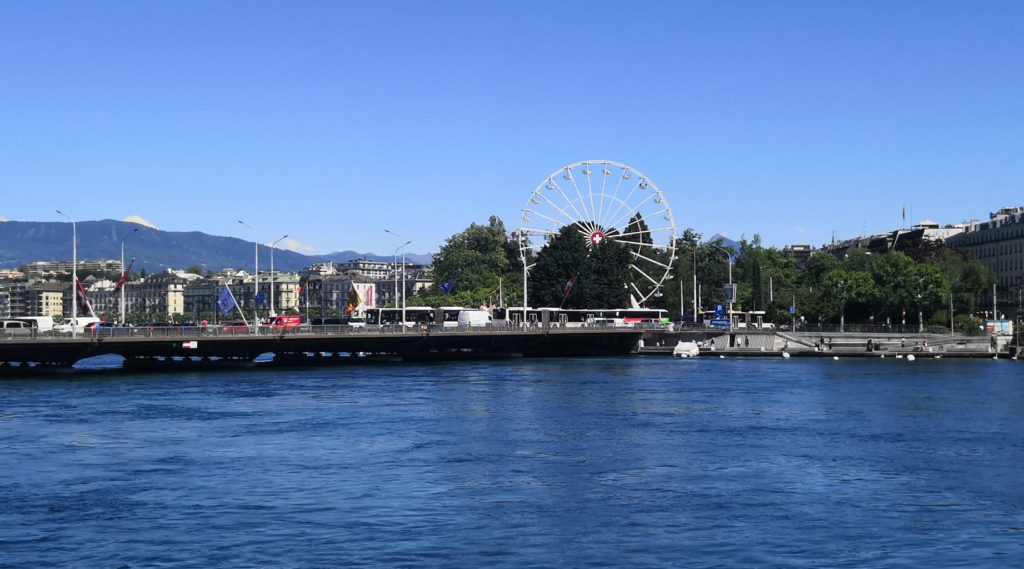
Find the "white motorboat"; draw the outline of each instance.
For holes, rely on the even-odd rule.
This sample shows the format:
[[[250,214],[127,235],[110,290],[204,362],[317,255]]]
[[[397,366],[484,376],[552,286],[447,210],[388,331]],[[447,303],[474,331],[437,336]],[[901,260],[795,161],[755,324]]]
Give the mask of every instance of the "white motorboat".
[[[673,357],[685,358],[698,356],[700,352],[697,343],[692,341],[684,341],[680,340],[674,348],[672,353]]]

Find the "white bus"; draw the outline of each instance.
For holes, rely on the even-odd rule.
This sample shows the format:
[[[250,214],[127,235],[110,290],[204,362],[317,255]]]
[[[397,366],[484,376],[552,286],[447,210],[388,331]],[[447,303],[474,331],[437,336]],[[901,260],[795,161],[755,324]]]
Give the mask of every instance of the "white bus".
[[[660,327],[669,323],[668,310],[639,308],[629,309],[566,309],[544,307],[540,308],[526,308],[525,319],[528,327],[545,326],[556,326],[565,328],[599,326],[626,327]],[[493,312],[494,324],[499,325],[520,326],[524,319],[523,307],[509,307],[507,308],[495,308]]]
[[[406,327],[419,326],[439,326],[443,328],[456,328],[459,324],[459,314],[468,309],[463,307],[447,306],[436,308],[421,306],[406,306],[405,311],[405,323]],[[392,308],[371,308],[366,310],[366,325],[375,326],[396,326],[402,321],[402,308]]]
[[[370,308],[366,310],[366,326],[397,326],[403,324],[402,319],[403,309],[399,307],[397,308]],[[405,317],[404,324],[406,327],[428,325],[432,323],[434,319],[434,309],[430,307],[420,306],[407,306],[404,310]]]

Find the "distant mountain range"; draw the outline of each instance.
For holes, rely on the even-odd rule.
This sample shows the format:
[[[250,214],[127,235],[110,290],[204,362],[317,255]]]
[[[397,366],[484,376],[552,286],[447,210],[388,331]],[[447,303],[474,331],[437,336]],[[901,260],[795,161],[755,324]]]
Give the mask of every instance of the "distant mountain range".
[[[196,264],[214,272],[225,268],[243,269],[251,272],[254,267],[254,247],[252,242],[237,238],[210,235],[200,232],[183,232],[163,231],[135,223],[110,220],[77,222],[78,260],[120,259],[122,238],[131,233],[125,242],[125,263],[135,257],[134,271],[144,268],[150,273],[169,268],[183,269]],[[0,268],[16,268],[26,262],[72,260],[72,224],[68,222],[42,222],[0,221]],[[294,272],[314,264],[328,261],[343,262],[364,258],[376,261],[393,261],[393,255],[381,255],[344,250],[322,255],[307,255],[278,248],[274,252],[274,270]],[[270,248],[261,244],[259,251],[260,270],[268,270],[270,266]],[[432,263],[432,255],[407,253],[406,260],[419,264]]]
[[[715,234],[715,235],[705,241],[705,243],[719,243],[720,241],[720,246],[725,247],[730,247],[734,249],[737,253],[741,250],[739,243],[723,235],[719,234]]]

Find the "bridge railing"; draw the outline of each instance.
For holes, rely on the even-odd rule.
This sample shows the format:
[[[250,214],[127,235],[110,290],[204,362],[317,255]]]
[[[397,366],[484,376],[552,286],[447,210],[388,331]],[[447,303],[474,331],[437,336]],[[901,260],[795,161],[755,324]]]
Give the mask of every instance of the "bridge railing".
[[[546,325],[539,323],[528,323],[525,327],[516,323],[493,323],[482,326],[448,326],[425,324],[403,327],[399,325],[315,325],[304,324],[296,328],[284,329],[263,325],[256,327],[232,324],[199,326],[167,325],[107,327],[79,332],[77,337],[83,339],[171,338],[230,337],[301,335],[319,335],[342,336],[376,334],[424,334],[521,332],[538,332],[580,330],[636,330],[665,329],[664,325],[650,323],[626,327],[607,324],[569,323],[551,323]],[[24,333],[0,336],[0,339],[19,340],[36,340],[48,338],[69,338],[73,335],[68,330],[55,330],[44,332],[26,329]]]

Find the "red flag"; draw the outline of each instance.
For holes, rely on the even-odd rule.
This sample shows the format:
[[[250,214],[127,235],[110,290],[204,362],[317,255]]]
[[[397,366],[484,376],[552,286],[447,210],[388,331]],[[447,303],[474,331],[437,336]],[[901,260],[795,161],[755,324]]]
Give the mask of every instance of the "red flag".
[[[572,289],[576,279],[576,277],[572,277],[574,278],[569,279],[563,288],[563,293],[566,297],[570,293]]]
[[[132,258],[127,269],[125,269],[123,275],[119,280],[115,288],[114,292],[116,293],[121,290],[124,284],[130,270],[133,265],[135,259]]]
[[[81,280],[76,280],[77,289],[76,292],[76,303],[77,301],[81,310],[81,314],[91,314],[91,309],[88,302],[85,291],[80,281]]]

